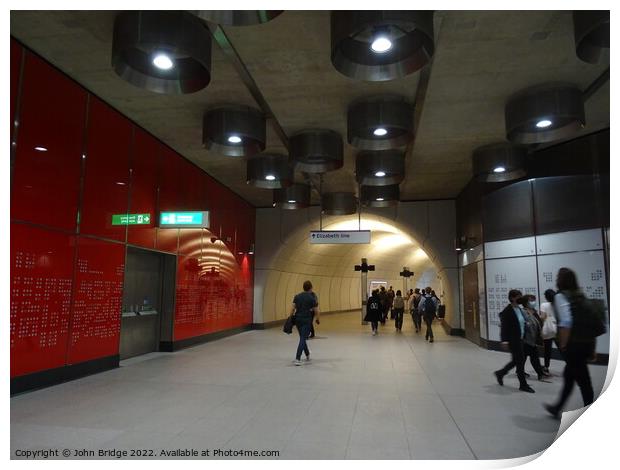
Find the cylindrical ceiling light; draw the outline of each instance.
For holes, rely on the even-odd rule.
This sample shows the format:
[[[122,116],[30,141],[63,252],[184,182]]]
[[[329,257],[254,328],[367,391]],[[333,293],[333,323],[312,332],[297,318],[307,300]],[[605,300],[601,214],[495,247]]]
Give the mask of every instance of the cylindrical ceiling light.
[[[335,131],[324,129],[313,129],[302,131],[290,137],[289,141],[290,147],[290,155],[296,165],[296,170],[303,172],[314,173],[323,173],[341,168],[343,165],[343,143],[341,135]]]
[[[348,215],[356,213],[358,209],[358,201],[353,192],[327,192],[322,195],[321,199],[322,213],[329,215]]]
[[[266,121],[262,112],[256,109],[245,106],[226,106],[207,111],[204,115],[203,122],[203,143],[207,149],[224,155],[248,157],[261,152],[265,149],[266,141]]]
[[[585,126],[585,111],[582,93],[578,86],[567,84],[551,84],[526,89],[516,94],[508,100],[505,109],[505,122],[507,139],[516,144],[530,144],[551,142],[571,136]]]
[[[403,181],[405,174],[405,156],[401,151],[395,150],[389,150],[385,151],[376,151],[360,152],[356,157],[356,181],[360,184],[367,186],[384,186],[398,184]]]
[[[474,177],[479,181],[491,183],[509,181],[521,178],[526,175],[526,171],[525,167],[527,151],[524,147],[515,146],[508,143],[497,143],[488,145],[475,149],[472,155],[472,164]]]
[[[193,14],[206,21],[227,26],[245,26],[263,24],[273,19],[281,14],[283,10],[203,10],[199,11],[189,11]]]
[[[369,81],[382,81],[395,79],[418,71],[429,62],[434,52],[433,11],[331,11],[331,62],[338,71],[351,78]]]
[[[347,118],[348,136],[348,142],[355,147],[366,150],[385,150],[405,146],[413,137],[414,108],[401,97],[393,96],[383,96],[354,102],[349,106]]]
[[[283,155],[271,154],[260,154],[247,160],[247,183],[259,188],[270,189],[278,189],[287,187],[291,185],[293,181],[293,171],[291,166],[287,157]]]
[[[180,94],[191,93],[201,90],[209,84],[211,77],[211,37],[207,29],[198,18],[184,11],[125,11],[118,14],[115,20],[112,47],[112,65],[116,73],[122,78],[136,86],[158,93]]]
[[[296,183],[286,188],[276,189],[273,193],[273,206],[289,210],[306,208],[310,206],[311,200],[311,189],[310,185]]]
[[[586,11],[581,10],[577,11],[573,11],[573,17],[576,55],[583,61],[594,64],[598,63],[599,58],[603,48],[610,48],[610,14],[609,10]]]
[[[392,184],[394,185],[382,186],[361,186],[361,201],[363,206],[368,207],[375,207],[377,208],[394,206],[398,204],[400,197],[399,184]]]

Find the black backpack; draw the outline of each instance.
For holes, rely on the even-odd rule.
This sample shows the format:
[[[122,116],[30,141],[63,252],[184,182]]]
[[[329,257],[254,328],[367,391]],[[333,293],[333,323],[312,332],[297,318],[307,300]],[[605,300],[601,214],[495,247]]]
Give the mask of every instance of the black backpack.
[[[569,297],[571,307],[572,321],[572,325],[570,335],[570,341],[577,342],[589,342],[594,341],[596,337],[606,333],[606,323],[605,306],[602,300],[588,298],[583,295],[574,295]]]
[[[436,306],[432,296],[431,295],[427,295],[426,297],[425,295],[424,309],[424,313],[427,315],[435,315],[436,311]]]

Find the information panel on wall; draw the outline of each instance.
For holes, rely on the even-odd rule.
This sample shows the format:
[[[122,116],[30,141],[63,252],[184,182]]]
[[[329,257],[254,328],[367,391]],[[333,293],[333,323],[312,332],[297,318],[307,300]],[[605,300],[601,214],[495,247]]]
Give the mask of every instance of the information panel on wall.
[[[589,251],[538,256],[539,284],[541,295],[548,289],[556,290],[556,277],[560,268],[565,267],[575,271],[579,285],[586,296],[590,298],[603,300],[607,306],[607,292],[605,274],[605,264],[603,250]],[[609,332],[597,338],[597,353],[609,353]]]
[[[371,241],[371,231],[367,230],[362,230],[360,231],[311,231],[309,235],[309,240],[311,244],[369,244]]]
[[[487,311],[489,327],[488,332],[489,341],[500,341],[500,324],[499,313],[508,305],[508,292],[512,289],[518,289],[524,294],[532,294],[539,298],[538,294],[536,256],[486,260]]]

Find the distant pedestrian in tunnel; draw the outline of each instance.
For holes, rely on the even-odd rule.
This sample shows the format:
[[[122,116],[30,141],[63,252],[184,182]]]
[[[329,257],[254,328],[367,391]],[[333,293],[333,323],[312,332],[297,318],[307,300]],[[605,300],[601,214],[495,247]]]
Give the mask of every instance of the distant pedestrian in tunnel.
[[[367,302],[366,314],[363,320],[371,323],[372,331],[372,335],[375,336],[378,334],[378,324],[382,317],[382,311],[380,298],[378,294],[378,290],[374,289],[372,292]]]
[[[520,385],[519,390],[531,393],[536,393],[527,383],[524,368],[525,358],[523,344],[523,339],[525,335],[525,330],[526,320],[524,315],[518,302],[522,295],[521,291],[513,289],[508,292],[508,298],[510,303],[500,314],[501,327],[500,334],[503,348],[509,349],[512,357],[511,361],[501,369],[494,372],[499,385],[503,386],[503,378],[512,368],[516,367],[517,375]]]
[[[310,281],[303,282],[303,291],[294,297],[292,306],[289,315],[294,315],[295,320],[295,324],[298,330],[300,338],[296,354],[296,358],[294,362],[297,366],[302,365],[301,359],[302,351],[306,356],[306,360],[310,361],[310,352],[307,346],[306,341],[310,333],[313,319],[313,312],[315,317],[316,325],[320,324],[320,312],[318,306],[316,295],[312,291],[313,286]]]
[[[405,302],[403,298],[400,290],[397,290],[393,303],[393,309],[395,320],[395,327],[398,332],[402,331],[403,318],[404,312]]]
[[[424,319],[427,328],[426,331],[425,339],[432,343],[434,342],[434,337],[432,329],[432,323],[435,318],[437,312],[438,300],[431,295],[432,287],[426,287],[425,291],[427,292],[422,296],[418,307]]]
[[[390,319],[395,319],[395,314],[393,310],[393,304],[395,296],[395,293],[392,286],[391,285],[388,291],[387,290],[388,300],[388,310],[390,314]]]
[[[418,333],[421,331],[421,319],[422,317],[419,305],[422,298],[422,295],[419,288],[416,288],[412,302],[413,309],[412,312],[412,316],[415,328],[415,332]]]
[[[387,292],[384,286],[381,286],[378,295],[381,305],[381,324],[384,325],[386,321],[388,309],[388,297]]]

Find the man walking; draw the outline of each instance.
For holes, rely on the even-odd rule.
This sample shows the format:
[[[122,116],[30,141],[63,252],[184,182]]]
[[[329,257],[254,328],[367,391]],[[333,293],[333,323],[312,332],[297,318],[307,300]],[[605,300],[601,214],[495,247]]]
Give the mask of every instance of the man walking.
[[[295,324],[298,330],[300,337],[295,359],[294,364],[298,366],[302,365],[301,356],[303,351],[306,356],[306,361],[310,361],[310,352],[307,346],[306,341],[310,333],[313,319],[313,311],[315,317],[316,325],[320,324],[320,312],[318,306],[316,295],[312,291],[312,283],[306,280],[303,284],[303,291],[294,297],[292,306],[289,315],[295,315]]]
[[[432,297],[431,292],[432,291],[431,287],[425,287],[426,294],[422,296],[418,308],[424,318],[427,328],[426,332],[425,339],[432,343],[434,342],[434,337],[432,329],[432,323],[436,315],[438,302],[436,298]]]
[[[511,361],[503,368],[494,372],[499,385],[503,387],[503,378],[515,365],[520,386],[518,390],[531,393],[536,393],[527,383],[524,369],[525,359],[523,340],[525,333],[526,320],[518,302],[522,295],[521,291],[513,289],[509,291],[508,298],[510,303],[500,314],[502,347],[509,349],[512,357]]]

